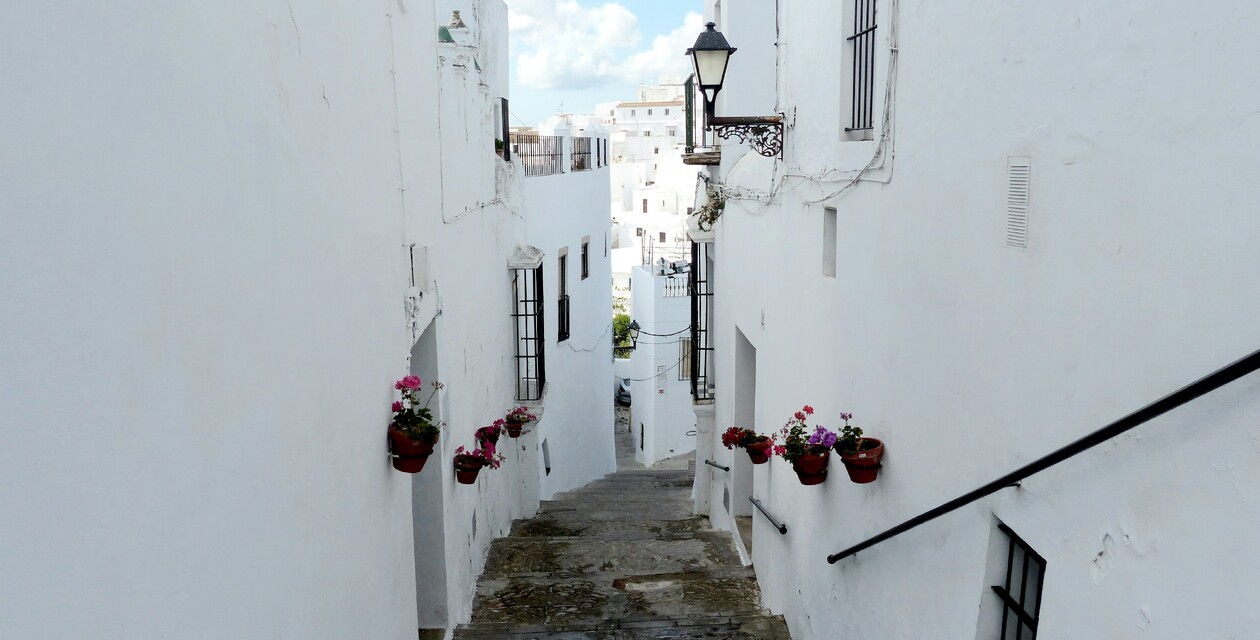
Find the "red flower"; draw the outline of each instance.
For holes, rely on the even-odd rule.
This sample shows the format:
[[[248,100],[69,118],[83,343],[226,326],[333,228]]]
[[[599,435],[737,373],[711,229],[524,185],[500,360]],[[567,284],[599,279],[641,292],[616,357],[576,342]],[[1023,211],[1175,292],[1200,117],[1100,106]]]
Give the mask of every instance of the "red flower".
[[[798,420],[802,421],[806,419],[806,414],[802,412],[799,411],[794,414],[794,417]]]
[[[803,408],[804,413],[810,415],[814,414],[814,409],[809,405],[805,405]]]

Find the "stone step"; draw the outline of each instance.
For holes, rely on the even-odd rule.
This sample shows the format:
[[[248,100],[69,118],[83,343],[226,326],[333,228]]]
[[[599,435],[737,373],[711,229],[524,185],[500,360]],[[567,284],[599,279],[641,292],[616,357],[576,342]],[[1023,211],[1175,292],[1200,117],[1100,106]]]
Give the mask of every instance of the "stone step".
[[[510,534],[510,538],[555,538],[586,537],[604,539],[628,539],[649,538],[661,535],[668,536],[710,529],[706,519],[699,517],[670,520],[607,520],[583,519],[580,514],[566,512],[563,516],[556,514],[543,514],[532,519],[514,521]]]
[[[730,616],[704,616],[636,621],[614,622],[597,625],[550,625],[520,626],[489,624],[463,626],[455,632],[454,639],[459,640],[675,640],[791,640],[782,617],[751,614]]]
[[[709,530],[648,537],[613,539],[583,537],[555,538],[525,538],[511,537],[496,539],[491,546],[482,578],[520,574],[551,575],[559,579],[566,579],[577,574],[602,574],[610,580],[614,577],[637,574],[691,572],[719,569],[752,573],[742,566],[729,533]]]

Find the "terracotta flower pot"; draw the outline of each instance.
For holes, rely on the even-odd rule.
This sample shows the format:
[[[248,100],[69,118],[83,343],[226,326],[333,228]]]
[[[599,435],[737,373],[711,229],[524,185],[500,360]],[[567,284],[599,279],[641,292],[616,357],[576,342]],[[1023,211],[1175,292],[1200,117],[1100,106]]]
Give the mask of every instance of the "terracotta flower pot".
[[[763,464],[768,461],[770,450],[773,444],[772,440],[767,439],[759,442],[744,446],[753,465]]]
[[[840,455],[852,482],[861,484],[871,482],[876,479],[884,451],[883,441],[873,438],[864,438],[864,449],[852,455]]]
[[[523,427],[529,423],[525,422],[519,422],[507,421],[505,424],[506,430],[510,438],[518,438],[521,436]]]
[[[474,484],[483,465],[478,464],[464,465],[457,462],[454,465],[457,481],[462,484]]]
[[[830,451],[820,454],[805,454],[793,462],[793,467],[802,485],[818,485],[826,480]]]
[[[489,443],[497,447],[501,435],[501,431],[494,431],[490,436],[479,439],[483,449],[485,448],[484,443]]]
[[[433,453],[435,443],[413,440],[399,430],[392,427],[388,430],[390,449],[394,457],[392,461],[393,467],[397,470],[408,473],[417,473],[422,470],[429,456]]]

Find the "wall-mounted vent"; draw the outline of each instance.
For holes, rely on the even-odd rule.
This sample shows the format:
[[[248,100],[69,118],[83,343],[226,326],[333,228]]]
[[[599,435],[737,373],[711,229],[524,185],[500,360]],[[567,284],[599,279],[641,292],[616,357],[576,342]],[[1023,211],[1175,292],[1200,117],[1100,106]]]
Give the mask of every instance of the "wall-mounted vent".
[[[1006,246],[1024,249],[1028,247],[1028,226],[1030,179],[1030,159],[1026,157],[1010,157],[1008,161],[1008,183],[1006,229]]]

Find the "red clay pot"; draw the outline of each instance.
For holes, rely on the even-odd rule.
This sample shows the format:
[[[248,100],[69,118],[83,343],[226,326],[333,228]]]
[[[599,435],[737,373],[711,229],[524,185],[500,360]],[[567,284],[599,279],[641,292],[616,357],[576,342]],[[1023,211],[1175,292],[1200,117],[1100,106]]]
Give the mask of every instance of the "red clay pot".
[[[483,449],[485,448],[484,443],[488,442],[496,447],[497,447],[501,435],[501,431],[495,431],[492,435],[484,439],[480,440]]]
[[[510,438],[518,438],[521,436],[523,427],[529,423],[525,422],[517,422],[507,421],[505,424],[506,430]]]
[[[767,463],[769,456],[769,452],[773,443],[771,440],[767,439],[760,442],[744,446],[747,452],[751,461],[754,465]]]
[[[456,462],[454,466],[456,473],[456,478],[459,483],[469,485],[474,484],[483,465],[478,464],[470,465],[462,465]]]
[[[818,485],[826,480],[830,451],[820,454],[805,454],[792,463],[802,485]]]
[[[852,482],[862,484],[872,482],[876,479],[884,451],[883,441],[873,438],[864,438],[863,443],[864,449],[852,455],[840,455]],[[872,447],[870,443],[875,443]]]
[[[417,473],[422,470],[429,456],[433,453],[435,442],[424,442],[413,440],[392,426],[388,431],[390,450],[395,457],[392,460],[393,467],[397,470],[408,473]]]

